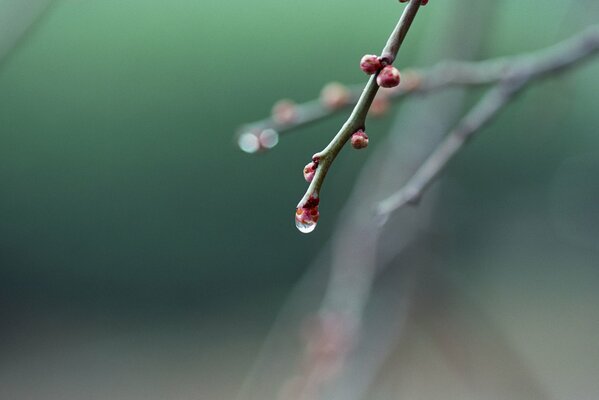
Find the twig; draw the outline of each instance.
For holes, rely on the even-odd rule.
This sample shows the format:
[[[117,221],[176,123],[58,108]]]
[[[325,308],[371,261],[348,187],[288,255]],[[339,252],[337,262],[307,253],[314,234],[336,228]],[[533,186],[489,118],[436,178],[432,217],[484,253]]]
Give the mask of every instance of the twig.
[[[408,204],[416,204],[425,191],[446,166],[451,159],[462,149],[466,142],[482,129],[496,115],[509,103],[514,96],[534,81],[540,78],[555,74],[573,66],[599,52],[599,26],[593,26],[574,37],[538,54],[518,58],[509,63],[482,63],[473,70],[482,73],[486,67],[492,72],[491,76],[498,72],[502,77],[498,84],[488,91],[483,97],[458,124],[438,146],[402,188],[378,204],[377,209],[377,214],[385,219],[394,211]]]
[[[364,128],[366,116],[377,92],[379,87],[376,82],[377,74],[373,74],[369,80],[348,119],[324,150],[314,155],[313,158],[318,160],[318,167],[313,179],[304,195],[298,204],[298,208],[303,207],[312,198],[318,198],[319,193],[325,177],[332,163],[352,134],[358,130]],[[410,0],[407,6],[404,10],[395,28],[389,38],[381,54],[385,58],[391,62],[394,60],[421,4],[421,0]]]

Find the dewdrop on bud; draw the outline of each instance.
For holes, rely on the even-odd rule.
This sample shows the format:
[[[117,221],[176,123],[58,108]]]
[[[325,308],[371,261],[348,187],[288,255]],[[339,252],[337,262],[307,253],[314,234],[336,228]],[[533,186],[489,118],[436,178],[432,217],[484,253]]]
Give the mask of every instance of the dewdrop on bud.
[[[364,55],[360,62],[360,69],[368,75],[371,75],[377,72],[382,67],[381,63],[379,59],[376,55]]]
[[[297,108],[296,104],[292,100],[286,99],[282,99],[275,103],[272,109],[272,117],[274,121],[278,124],[283,125],[287,125],[292,123],[296,120],[297,116]]]
[[[320,94],[320,101],[326,108],[331,109],[338,109],[343,107],[349,103],[351,96],[349,89],[344,85],[340,83],[336,82],[332,82],[324,86]]]
[[[315,230],[319,216],[318,206],[310,208],[296,208],[295,222],[297,229],[302,233],[310,233]]]
[[[364,131],[360,130],[359,130],[353,134],[351,138],[351,144],[353,148],[358,149],[366,148],[368,146],[369,140],[368,136],[367,135]]]
[[[298,205],[295,215],[295,223],[298,230],[303,233],[309,233],[313,231],[316,227],[319,217],[319,211],[318,209],[319,199],[317,195],[313,195],[302,205]]]
[[[311,183],[315,175],[318,164],[315,162],[309,162],[304,168],[303,172],[305,180],[309,183]]]
[[[399,84],[400,80],[400,74],[396,67],[389,65],[383,68],[379,73],[377,77],[377,83],[380,87],[389,88],[395,87]]]

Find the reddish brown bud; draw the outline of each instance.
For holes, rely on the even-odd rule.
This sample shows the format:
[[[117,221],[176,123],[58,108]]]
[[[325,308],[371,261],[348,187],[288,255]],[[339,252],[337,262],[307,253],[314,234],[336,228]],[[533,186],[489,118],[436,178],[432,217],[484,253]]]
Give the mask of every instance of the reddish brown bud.
[[[309,162],[304,168],[303,172],[305,180],[309,183],[311,183],[315,175],[318,164],[314,162]]]
[[[326,108],[333,109],[338,109],[348,104],[351,97],[351,94],[348,88],[344,85],[340,83],[336,82],[331,82],[323,87],[320,95],[320,99],[322,103]]]
[[[357,149],[361,149],[367,147],[369,142],[369,139],[366,133],[362,130],[359,130],[353,134],[351,138],[351,144],[353,148]]]
[[[400,74],[396,67],[389,65],[383,68],[379,73],[377,77],[377,84],[382,87],[386,88],[390,88],[394,87],[398,85],[400,81]]]
[[[381,63],[379,59],[376,55],[364,55],[360,62],[360,67],[362,71],[369,75],[376,73],[382,67]]]

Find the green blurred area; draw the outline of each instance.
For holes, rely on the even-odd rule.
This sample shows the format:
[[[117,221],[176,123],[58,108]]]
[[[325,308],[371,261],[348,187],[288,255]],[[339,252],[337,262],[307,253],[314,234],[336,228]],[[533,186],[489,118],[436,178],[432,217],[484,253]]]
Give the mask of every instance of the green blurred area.
[[[305,186],[300,171],[312,153],[324,146],[342,121],[342,116],[285,137],[274,152],[256,157],[245,155],[234,146],[233,134],[240,124],[264,117],[278,98],[289,97],[301,102],[315,97],[323,85],[332,80],[351,83],[365,80],[355,63],[363,53],[378,52],[399,15],[397,2],[329,1],[269,1],[252,2],[113,0],[93,1],[64,0],[56,3],[41,22],[0,65],[0,216],[0,291],[6,311],[42,310],[47,307],[102,313],[173,313],[254,302],[274,310],[334,230],[336,217],[368,152],[343,152],[326,182],[320,227],[309,237],[296,232],[291,214]],[[446,175],[450,183],[440,214],[440,224],[473,241],[460,241],[451,251],[467,253],[505,213],[529,208],[550,207],[555,177],[565,159],[583,154],[599,154],[597,99],[599,64],[596,60],[554,81],[540,84],[521,97],[452,164]],[[526,2],[511,0],[502,3],[480,57],[514,54],[547,46],[597,21],[598,6],[589,0],[580,11],[564,1]],[[435,22],[443,19],[451,4],[439,2],[423,9],[400,54],[401,66],[438,61],[419,38],[422,32],[435,30]],[[389,121],[374,121],[368,126],[374,139],[387,133]],[[589,200],[585,217],[598,222],[599,204]],[[584,181],[590,191],[581,196],[596,196],[597,182]],[[596,164],[584,170],[590,177],[599,172]],[[509,198],[520,203],[509,209]]]

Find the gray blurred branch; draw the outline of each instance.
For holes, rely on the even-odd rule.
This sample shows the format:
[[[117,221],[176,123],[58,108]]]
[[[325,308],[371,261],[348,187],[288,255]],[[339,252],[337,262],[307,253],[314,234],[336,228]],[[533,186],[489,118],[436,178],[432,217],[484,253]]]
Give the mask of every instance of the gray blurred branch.
[[[521,91],[534,81],[575,66],[582,61],[599,52],[599,26],[593,26],[572,38],[541,52],[509,60],[501,60],[468,65],[454,66],[458,69],[464,69],[458,74],[464,76],[473,71],[476,81],[484,80],[486,72],[498,78],[499,83],[487,92],[482,98],[461,120],[457,125],[424,162],[405,185],[378,205],[377,213],[385,218],[392,212],[408,204],[416,204],[424,192],[452,159],[474,135],[487,124]]]

